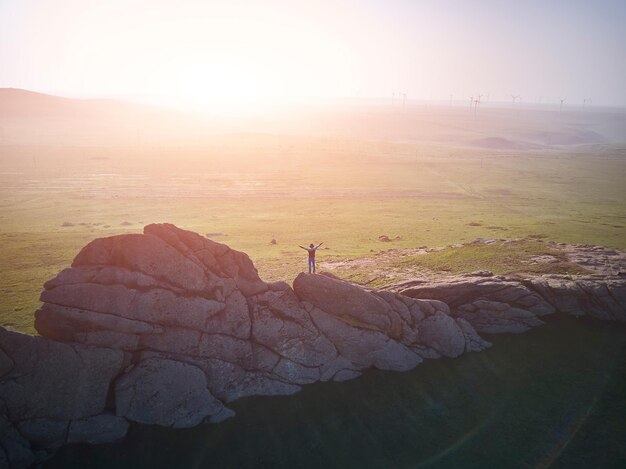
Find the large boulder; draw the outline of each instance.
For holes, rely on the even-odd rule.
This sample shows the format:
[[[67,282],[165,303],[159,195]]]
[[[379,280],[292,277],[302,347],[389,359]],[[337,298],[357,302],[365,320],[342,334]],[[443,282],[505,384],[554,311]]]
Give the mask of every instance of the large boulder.
[[[212,396],[207,388],[206,377],[200,369],[192,365],[172,360],[155,357],[143,360],[130,371],[119,378],[115,384],[115,392],[116,414],[140,423],[167,426],[178,428],[195,426],[208,417],[217,417],[222,413],[228,413],[221,402]]]
[[[462,329],[453,318],[441,312],[438,312],[433,315],[423,320],[420,324],[420,339],[423,344],[435,350],[445,357],[456,357],[460,355],[465,351],[466,343],[465,336]]]
[[[266,291],[269,287],[259,278],[257,269],[246,253],[230,249],[227,245],[218,243],[187,230],[183,230],[171,224],[152,224],[144,227],[144,234],[157,237],[168,243],[184,256],[198,263],[217,276],[233,279],[238,288],[248,297]]]
[[[367,368],[373,366],[379,369],[386,370],[406,371],[413,368],[423,360],[418,355],[405,346],[390,338],[381,332],[372,329],[355,327],[333,314],[329,314],[316,307],[310,314],[313,320],[322,333],[332,341],[340,354],[350,362],[358,369]]]
[[[269,287],[259,277],[256,269],[247,255],[193,233],[168,224],[156,224],[145,227],[144,234],[121,235],[94,240],[82,249],[75,259],[70,269],[66,269],[46,283],[41,299],[44,304],[37,313],[35,326],[40,334],[58,340],[78,342],[130,351],[138,350],[147,344],[151,347],[155,341],[172,345],[172,341],[163,328],[184,328],[192,331],[226,335],[247,340],[251,332],[251,322],[247,297],[264,293]]]
[[[8,331],[0,327],[0,347],[13,363],[12,368],[0,378],[0,400],[5,402],[7,415],[13,421],[38,418],[65,420],[85,418],[101,413],[104,409],[111,380],[121,372],[124,365],[124,354],[119,351],[80,345],[71,345]]]
[[[181,256],[179,252],[157,236],[138,234],[127,234],[95,239],[83,248],[73,261],[72,267],[89,266],[115,266],[142,273],[177,287],[193,292],[205,292],[208,286],[202,267],[186,257]]]
[[[601,319],[626,321],[626,278],[617,276],[589,276],[582,278],[573,278],[565,276],[552,275],[530,279],[526,282],[529,287],[534,289],[555,307],[560,312],[577,316],[586,314]]]
[[[525,278],[517,277],[499,277],[465,276],[440,277],[432,280],[412,280],[392,287],[403,294],[415,298],[427,298],[440,300],[448,304],[453,316],[465,318],[479,332],[495,333],[506,332],[520,333],[544,323],[540,318],[556,311],[577,316],[588,315],[601,319],[626,321],[626,280],[623,276],[594,274],[585,276],[545,275]]]
[[[480,299],[460,306],[457,310],[458,318],[467,320],[478,332],[493,333],[521,333],[533,328],[545,323],[531,312],[525,309],[513,307],[508,304],[495,301],[491,301]]]
[[[320,309],[348,321],[388,334],[399,337],[401,329],[400,319],[385,301],[375,295],[356,285],[323,275],[300,273],[294,281],[293,288],[298,297]]]
[[[462,277],[444,277],[427,281],[408,282],[397,287],[402,294],[414,298],[440,300],[449,306],[451,316],[466,319],[477,332],[521,332],[544,323],[539,317],[553,313],[556,309],[539,294],[518,281],[496,277],[473,276],[475,277],[460,276]]]
[[[410,297],[440,300],[448,305],[452,311],[463,305],[478,299],[486,299],[506,303],[514,307],[525,309],[538,316],[554,313],[554,307],[536,292],[517,281],[500,277],[465,277],[444,277],[425,282],[412,282],[400,289],[401,293]]]

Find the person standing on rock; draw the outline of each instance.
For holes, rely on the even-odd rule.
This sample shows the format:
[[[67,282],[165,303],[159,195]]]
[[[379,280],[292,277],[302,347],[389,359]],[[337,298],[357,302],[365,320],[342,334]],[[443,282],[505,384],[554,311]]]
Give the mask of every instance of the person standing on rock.
[[[315,246],[311,243],[309,247],[309,248],[304,247],[302,246],[298,246],[301,248],[307,251],[308,251],[308,264],[309,274],[312,273],[316,273],[315,256],[316,250],[324,243],[322,242]]]

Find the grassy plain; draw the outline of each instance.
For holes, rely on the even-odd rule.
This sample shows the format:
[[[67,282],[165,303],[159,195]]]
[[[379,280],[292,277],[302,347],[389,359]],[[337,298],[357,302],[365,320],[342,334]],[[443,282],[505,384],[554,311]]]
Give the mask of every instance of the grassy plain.
[[[499,275],[518,273],[530,273],[537,274],[548,273],[573,274],[588,273],[585,269],[569,262],[563,253],[539,241],[520,240],[508,243],[480,244],[473,244],[450,248],[424,255],[403,257],[395,262],[396,267],[418,267],[424,270],[454,274],[487,270]],[[554,263],[538,263],[530,262],[533,257],[548,256],[554,259]]]
[[[81,247],[93,238],[140,231],[145,224],[165,221],[210,236],[250,255],[265,280],[290,279],[305,268],[305,257],[297,245],[324,241],[324,248],[319,254],[319,267],[323,270],[325,261],[365,257],[384,249],[447,245],[472,241],[476,237],[508,239],[526,237],[574,243],[590,243],[624,249],[626,245],[626,148],[616,143],[524,149],[495,149],[438,142],[376,141],[351,136],[250,133],[231,133],[196,145],[24,145],[1,146],[0,175],[0,251],[3,261],[0,283],[0,324],[26,332],[34,332],[32,324],[43,282],[68,266]],[[477,270],[470,251],[460,257],[439,252],[419,259],[423,267],[439,268],[445,260],[449,271]],[[481,258],[480,267],[500,272],[500,253]],[[390,243],[380,243],[378,235],[400,238]]]

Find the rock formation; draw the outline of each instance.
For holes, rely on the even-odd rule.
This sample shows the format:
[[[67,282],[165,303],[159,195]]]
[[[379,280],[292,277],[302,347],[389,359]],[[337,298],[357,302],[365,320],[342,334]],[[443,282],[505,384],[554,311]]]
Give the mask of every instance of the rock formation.
[[[450,308],[450,315],[457,319],[462,318],[468,321],[477,332],[492,333],[510,332],[519,333],[544,323],[540,317],[557,312],[579,316],[588,315],[599,319],[626,321],[626,278],[616,275],[590,275],[578,277],[559,275],[546,275],[524,278],[510,278],[488,275],[483,272],[479,272],[474,275],[470,274],[461,276],[443,277],[426,281],[420,280],[408,281],[388,287],[406,296],[420,298],[426,297],[445,301]]]
[[[243,396],[293,394],[306,384],[321,381],[354,379],[366,368],[403,371],[411,369],[427,358],[454,357],[491,346],[477,332],[520,332],[543,323],[540,317],[558,311],[626,321],[626,289],[623,277],[575,279],[548,277],[520,280],[481,276],[459,277],[438,282],[408,282],[394,287],[396,291],[371,291],[329,276],[301,274],[292,283],[262,281],[248,256],[219,243],[166,223],[145,226],[144,234],[129,234],[94,240],[81,250],[70,267],[46,283],[41,298],[43,305],[36,313],[35,326],[42,337],[33,337],[0,329],[0,465],[26,466],[48,451],[66,443],[98,443],[123,438],[131,422],[186,428],[204,422],[218,422],[235,414],[227,404]]]

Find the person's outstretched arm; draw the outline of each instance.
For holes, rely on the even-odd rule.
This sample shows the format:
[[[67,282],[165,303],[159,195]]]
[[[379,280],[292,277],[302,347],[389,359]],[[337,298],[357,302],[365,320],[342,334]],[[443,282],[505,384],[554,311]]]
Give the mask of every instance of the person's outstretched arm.
[[[299,247],[305,250],[309,250],[308,249],[304,247],[299,245]]]
[[[317,246],[316,245],[314,249],[317,249],[324,243],[323,242],[319,243]]]

